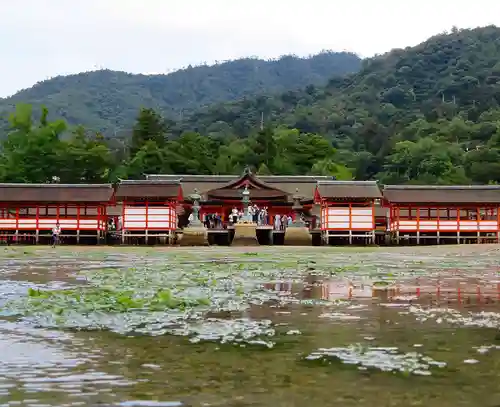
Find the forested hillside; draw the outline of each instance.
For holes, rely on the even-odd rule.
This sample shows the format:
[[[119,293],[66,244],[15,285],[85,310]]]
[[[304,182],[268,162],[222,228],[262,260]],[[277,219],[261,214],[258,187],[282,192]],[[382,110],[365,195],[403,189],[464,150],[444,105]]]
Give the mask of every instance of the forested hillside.
[[[232,134],[242,138],[254,132],[263,112],[266,126],[284,126],[297,129],[302,132],[321,134],[331,141],[337,150],[337,159],[351,168],[357,179],[377,179],[389,183],[418,182],[441,183],[455,183],[500,181],[500,29],[492,26],[473,30],[455,30],[451,33],[436,36],[416,47],[398,50],[364,61],[362,69],[358,73],[342,78],[333,78],[326,87],[309,86],[300,91],[289,91],[278,96],[260,97],[237,103],[216,105],[195,114],[181,125],[186,129],[191,129],[214,136]]]
[[[245,166],[249,165],[263,174],[277,173],[294,174],[336,175],[342,179],[350,179],[351,175],[348,169],[334,162],[335,150],[323,136],[312,134],[301,134],[295,130],[264,129],[243,140],[216,139],[193,132],[185,132],[179,136],[174,136],[166,121],[152,109],[141,109],[133,127],[132,136],[126,145],[115,148],[98,133],[87,131],[82,127],[70,128],[64,120],[48,120],[48,111],[43,109],[38,120],[34,119],[31,105],[19,105],[15,113],[10,118],[11,128],[7,138],[2,144],[0,155],[0,182],[30,182],[95,183],[115,181],[119,178],[141,178],[144,173],[231,174],[241,173]]]
[[[163,119],[159,111],[145,109],[139,110],[131,135],[125,144],[103,138],[93,127],[70,129],[65,122],[47,120],[46,114],[42,114],[42,121],[32,118],[29,106],[20,106],[11,123],[12,129],[0,156],[0,180],[47,182],[55,176],[66,182],[91,182],[140,177],[144,173],[235,174],[249,164],[261,174],[305,174],[332,175],[340,179],[376,179],[383,183],[418,183],[441,184],[497,183],[500,179],[500,30],[495,26],[472,30],[459,30],[436,36],[416,47],[398,50],[364,61],[361,71],[345,77],[332,77],[326,86],[309,85],[300,90],[250,98],[238,102],[213,105],[175,122]]]
[[[64,118],[70,125],[83,124],[91,128],[109,132],[113,132],[121,128],[130,128],[138,112],[141,107],[154,108],[170,119],[177,119],[193,110],[218,102],[234,101],[247,96],[278,93],[301,88],[310,84],[323,85],[333,76],[356,72],[361,66],[361,59],[354,54],[343,53],[324,52],[309,58],[300,58],[292,56],[285,56],[277,60],[266,61],[254,58],[241,59],[210,66],[191,67],[166,75],[137,75],[114,71],[105,70],[58,77],[42,82],[11,97],[0,101],[0,112],[12,112],[16,103],[27,103],[37,107],[44,105],[48,108],[51,115]]]

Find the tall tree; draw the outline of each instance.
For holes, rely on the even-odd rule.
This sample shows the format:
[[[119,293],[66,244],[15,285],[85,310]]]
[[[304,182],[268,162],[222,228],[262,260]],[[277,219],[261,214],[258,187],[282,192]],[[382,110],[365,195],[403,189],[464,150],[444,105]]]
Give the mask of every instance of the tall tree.
[[[99,133],[89,136],[83,127],[77,127],[70,138],[64,142],[65,154],[64,158],[68,165],[61,169],[61,182],[78,183],[78,182],[93,183],[107,182],[111,180],[112,174],[116,164],[112,154],[105,142],[103,136]]]
[[[161,115],[154,110],[149,108],[141,108],[133,128],[132,138],[131,138],[129,154],[132,158],[148,141],[154,141],[158,147],[162,148],[165,147],[167,140],[167,133],[169,129],[167,123]]]
[[[64,145],[59,137],[67,130],[67,124],[63,120],[47,121],[48,109],[42,108],[41,117],[38,123],[33,123],[31,106],[20,104],[10,118],[11,129],[6,139],[2,144],[2,149],[0,160],[1,173],[4,182],[27,182],[42,183],[51,182],[54,178],[59,176],[64,160]]]

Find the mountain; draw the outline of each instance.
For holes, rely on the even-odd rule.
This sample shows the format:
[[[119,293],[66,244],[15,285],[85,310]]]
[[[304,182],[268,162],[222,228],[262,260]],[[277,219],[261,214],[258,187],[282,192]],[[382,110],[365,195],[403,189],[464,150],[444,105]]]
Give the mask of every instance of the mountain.
[[[154,108],[167,117],[175,118],[214,103],[232,101],[260,94],[271,94],[301,88],[310,84],[323,85],[333,76],[355,72],[361,67],[361,59],[353,53],[323,52],[308,58],[300,58],[293,56],[285,56],[278,59],[269,61],[253,58],[241,59],[209,66],[190,67],[165,75],[138,75],[108,70],[103,70],[67,76],[61,76],[41,82],[6,99],[0,99],[0,111],[4,117],[18,103],[27,103],[37,107],[43,104],[47,107],[52,116],[62,117],[72,124],[83,124],[90,128],[102,130],[115,130],[119,128],[130,128],[141,107]]]
[[[277,96],[261,96],[234,103],[218,104],[197,112],[182,122],[181,128],[215,136],[231,134],[243,137],[250,135],[258,127],[262,117],[266,126],[294,128],[304,133],[314,133],[326,136],[337,149],[338,160],[352,169],[357,179],[377,178],[385,182],[418,182],[441,183],[500,181],[500,88],[500,27],[491,26],[470,30],[454,29],[450,32],[435,36],[415,47],[394,50],[386,54],[364,60],[359,71],[349,76],[332,78],[326,86],[308,86],[300,90],[287,91]]]
[[[182,117],[175,122],[167,122],[153,109],[131,110],[131,93],[123,94],[121,100],[129,101],[130,116],[117,116],[113,110],[124,112],[109,102],[104,95],[120,93],[107,84],[100,87],[80,86],[81,96],[69,94],[73,102],[66,110],[89,115],[87,130],[79,128],[68,137],[65,122],[48,120],[44,110],[39,121],[31,121],[30,106],[18,106],[14,129],[0,152],[0,182],[48,182],[56,175],[64,182],[114,181],[118,178],[136,178],[145,173],[210,174],[239,174],[248,164],[260,174],[299,175],[309,174],[334,176],[338,179],[378,180],[383,184],[500,184],[500,48],[500,29],[492,26],[472,30],[454,30],[433,37],[416,47],[395,50],[363,61],[360,71],[347,75],[335,75],[325,84],[310,84],[297,89],[300,82],[274,75],[290,87],[282,93],[264,92],[250,97],[241,90],[249,83],[239,81],[241,100],[215,104],[197,109],[186,109]],[[100,124],[125,122],[138,115],[131,137],[107,139],[95,133],[95,119],[101,113],[107,114]],[[94,94],[94,102],[101,95],[104,102],[82,108],[88,94]],[[49,113],[57,117],[58,111]]]

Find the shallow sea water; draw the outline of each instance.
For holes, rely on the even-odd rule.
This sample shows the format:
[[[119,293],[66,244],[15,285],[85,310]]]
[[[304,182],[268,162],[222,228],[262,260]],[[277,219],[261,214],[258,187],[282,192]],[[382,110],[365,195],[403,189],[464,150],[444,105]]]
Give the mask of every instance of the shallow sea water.
[[[494,245],[415,248],[297,248],[275,247],[245,248],[72,248],[18,247],[0,248],[0,406],[287,406],[471,406],[500,407],[500,247]],[[138,290],[168,286],[195,296],[202,292],[211,294],[211,303],[196,313],[189,310],[147,313],[138,309],[123,313],[89,311],[84,316],[62,309],[65,319],[50,312],[20,315],[11,304],[26,297],[29,289],[60,289],[102,284],[122,284]],[[91,280],[94,275],[114,276],[112,280]]]

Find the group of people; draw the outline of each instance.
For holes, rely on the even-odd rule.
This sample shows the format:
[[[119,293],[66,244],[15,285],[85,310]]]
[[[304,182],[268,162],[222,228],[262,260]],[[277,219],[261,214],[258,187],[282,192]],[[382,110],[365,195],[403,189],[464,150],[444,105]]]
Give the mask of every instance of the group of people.
[[[255,204],[248,207],[248,214],[252,222],[257,224],[259,226],[271,225],[276,230],[284,230],[293,222],[293,218],[289,215],[276,215],[273,220],[268,213],[268,207],[263,207],[261,208]],[[204,214],[203,221],[204,225],[209,229],[222,229],[226,226],[223,218],[220,213],[215,213],[213,214]],[[227,225],[231,226],[241,221],[244,216],[244,212],[236,207],[233,207],[227,220]]]
[[[250,206],[249,209],[249,215],[252,216],[252,220],[253,222],[258,224],[259,225],[267,225],[269,224],[269,220],[268,207],[259,208],[255,203],[254,205]]]
[[[274,229],[277,230],[284,230],[293,223],[293,218],[289,215],[276,215],[274,219]]]
[[[251,218],[252,222],[261,225],[269,225],[269,220],[268,207],[259,208],[256,204],[253,205],[249,206],[248,210],[248,214]],[[244,216],[244,212],[235,207],[231,211],[229,222],[231,225],[236,223],[240,221]]]
[[[213,214],[205,214],[203,218],[203,223],[206,228],[211,229],[222,229],[223,227],[223,221],[221,216],[218,212]]]

